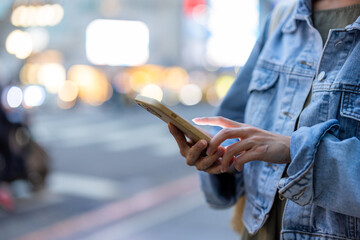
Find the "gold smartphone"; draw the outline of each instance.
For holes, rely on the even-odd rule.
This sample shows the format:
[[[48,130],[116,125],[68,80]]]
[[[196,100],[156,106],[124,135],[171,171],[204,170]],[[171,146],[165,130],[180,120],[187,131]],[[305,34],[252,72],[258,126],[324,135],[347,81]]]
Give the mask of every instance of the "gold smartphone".
[[[137,95],[135,99],[138,105],[139,105],[148,111],[162,120],[167,123],[171,123],[177,127],[181,131],[189,138],[195,142],[196,142],[202,139],[206,140],[209,143],[212,138],[200,129],[196,127],[186,120],[181,117],[157,100],[152,98],[146,97],[141,95]]]

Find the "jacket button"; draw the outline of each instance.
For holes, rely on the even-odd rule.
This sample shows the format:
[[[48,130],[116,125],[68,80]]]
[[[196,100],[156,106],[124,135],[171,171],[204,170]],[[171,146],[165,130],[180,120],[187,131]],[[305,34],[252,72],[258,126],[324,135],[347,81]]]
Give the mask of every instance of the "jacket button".
[[[325,79],[326,73],[323,71],[321,71],[318,76],[318,78],[317,76],[318,81],[323,81]]]

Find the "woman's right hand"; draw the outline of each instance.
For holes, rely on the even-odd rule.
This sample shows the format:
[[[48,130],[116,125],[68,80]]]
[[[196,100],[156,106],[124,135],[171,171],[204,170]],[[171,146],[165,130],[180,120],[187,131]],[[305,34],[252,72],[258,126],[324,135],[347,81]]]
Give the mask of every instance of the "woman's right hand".
[[[179,147],[180,153],[186,160],[186,164],[190,166],[195,166],[197,170],[206,172],[210,174],[219,174],[224,172],[221,163],[221,158],[224,154],[225,150],[223,146],[219,146],[217,150],[214,154],[208,156],[203,152],[207,148],[208,144],[205,140],[201,140],[195,143],[189,142],[186,139],[183,133],[177,128],[173,124],[169,123],[168,125],[170,133],[172,134],[176,141]]]

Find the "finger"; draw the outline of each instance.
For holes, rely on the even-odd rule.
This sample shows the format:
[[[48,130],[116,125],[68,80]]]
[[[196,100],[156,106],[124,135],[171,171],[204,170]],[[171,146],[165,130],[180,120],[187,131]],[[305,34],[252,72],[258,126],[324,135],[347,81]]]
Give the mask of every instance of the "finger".
[[[214,163],[216,163],[219,158],[223,155],[225,151],[224,147],[220,146],[214,155],[204,157],[202,160],[197,162],[196,164],[196,168],[201,171],[204,171],[211,167]],[[220,163],[220,162],[221,161],[217,162]]]
[[[207,142],[204,140],[200,140],[188,150],[186,157],[186,161],[188,165],[192,166],[196,165],[196,164],[200,159],[201,155],[203,151],[207,146]]]
[[[246,151],[241,154],[235,158],[235,162],[234,165],[237,170],[240,171],[242,170],[245,163],[256,160],[259,160],[259,153],[254,151],[249,150],[251,151]]]
[[[225,128],[234,127],[240,127],[244,124],[222,117],[204,117],[200,118],[196,118],[192,119],[192,121],[199,125],[203,125],[218,126]]]
[[[185,157],[186,157],[187,154],[190,148],[188,142],[187,142],[185,137],[183,133],[174,126],[173,124],[169,123],[168,126],[170,132],[173,136],[176,141],[178,146],[180,150],[180,154]]]
[[[246,139],[247,140],[240,141],[236,143],[232,144],[227,147],[224,156],[223,154],[222,165],[222,170],[223,172],[227,171],[229,167],[232,163],[234,160],[234,156],[238,155],[241,156],[247,152],[250,152],[253,147],[254,147],[255,143],[256,142],[250,141]]]
[[[210,174],[218,174],[222,173],[221,170],[221,164],[218,164],[214,163],[211,167],[205,170],[205,172],[209,173]]]
[[[240,138],[241,139],[247,137],[248,133],[247,128],[243,127],[244,128],[225,128],[219,131],[211,140],[208,148],[206,152],[207,155],[212,155],[216,150],[221,143],[228,139]]]

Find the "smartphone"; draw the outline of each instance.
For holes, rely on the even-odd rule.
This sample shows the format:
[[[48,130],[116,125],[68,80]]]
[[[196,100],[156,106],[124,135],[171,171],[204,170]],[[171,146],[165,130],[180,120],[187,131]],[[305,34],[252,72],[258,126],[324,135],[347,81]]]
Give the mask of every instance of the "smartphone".
[[[155,99],[140,95],[137,95],[135,99],[138,105],[145,109],[162,120],[167,123],[171,123],[177,127],[181,131],[185,134],[185,136],[192,140],[196,142],[202,139],[206,140],[209,144],[211,137],[204,132],[187,121],[174,112],[157,100]]]

